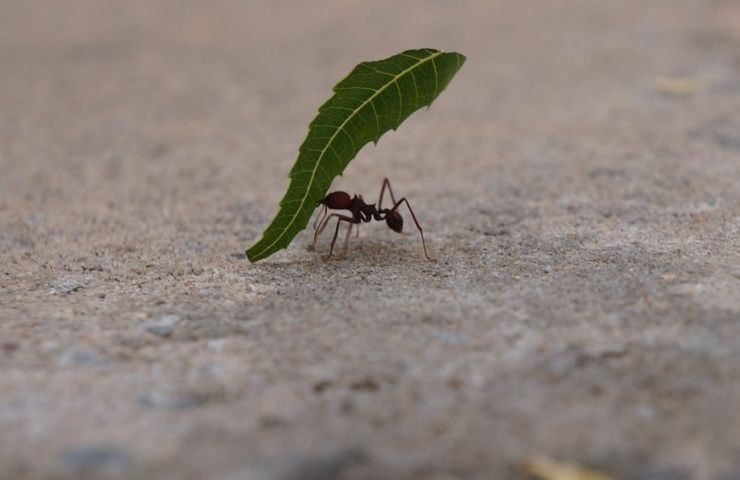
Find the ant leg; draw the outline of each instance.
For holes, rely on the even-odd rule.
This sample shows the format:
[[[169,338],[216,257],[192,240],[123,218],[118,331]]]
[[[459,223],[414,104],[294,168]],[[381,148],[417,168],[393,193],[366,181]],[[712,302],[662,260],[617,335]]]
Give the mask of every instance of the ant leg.
[[[391,211],[395,211],[401,204],[405,202],[407,207],[410,212],[418,230],[421,236],[424,253],[426,257],[429,261],[435,261],[437,260],[432,258],[428,255],[425,243],[425,241],[422,228],[419,223],[407,199],[405,197],[395,203]]]
[[[348,251],[348,247],[350,235],[355,225],[354,223],[351,223],[347,231],[344,242],[343,247],[343,256],[344,254],[345,256]],[[357,225],[357,228],[359,228],[359,225]]]
[[[323,206],[323,210],[321,210],[319,214],[316,217],[313,224],[313,229],[316,230],[317,224],[318,223],[320,223],[318,218],[323,218],[327,213],[329,208],[325,205],[321,205]]]
[[[323,230],[322,224],[327,215],[328,211],[328,207],[324,206],[323,210],[317,215],[314,221],[313,226],[314,231],[315,231],[312,245],[310,250],[314,250],[316,247],[317,240],[320,230],[316,227],[319,226]]]
[[[328,215],[324,214],[324,215],[321,222],[319,222],[318,228],[315,229],[313,245],[315,249],[315,247],[318,237],[323,231],[328,223],[329,219],[335,214]]]
[[[328,217],[337,217],[337,221],[335,231],[330,248],[330,251],[327,257],[328,260],[332,255],[334,246],[339,232],[340,222],[344,221],[349,223],[351,225],[357,222],[353,217],[350,217],[338,214],[333,214]]]
[[[384,178],[382,185],[378,203],[378,209],[382,209],[382,203],[383,197],[386,187],[387,187],[393,204],[397,204],[396,203],[388,178]]]

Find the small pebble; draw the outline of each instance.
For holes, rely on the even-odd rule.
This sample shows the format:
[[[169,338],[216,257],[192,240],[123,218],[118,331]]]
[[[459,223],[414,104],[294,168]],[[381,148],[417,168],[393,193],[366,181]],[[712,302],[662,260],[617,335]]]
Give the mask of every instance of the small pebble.
[[[354,391],[360,391],[373,392],[379,390],[380,386],[378,382],[372,377],[367,377],[356,381],[350,384],[350,389]]]
[[[200,244],[190,242],[192,243],[187,243],[185,246],[186,250],[190,251],[191,252],[200,252],[202,251],[204,247]]]
[[[127,468],[130,463],[130,458],[124,451],[115,447],[102,446],[98,447],[87,447],[70,450],[63,454],[63,464],[65,469],[71,473],[78,474],[99,474],[116,475],[121,473]]]
[[[206,342],[206,347],[210,350],[214,352],[221,353],[223,352],[227,342],[226,339],[218,338],[220,339],[211,339]]]
[[[75,347],[71,347],[62,353],[60,357],[60,364],[67,366],[75,365],[84,366],[99,366],[106,363],[106,359],[103,357],[92,351]]]
[[[199,406],[206,402],[205,398],[187,394],[167,394],[156,391],[151,391],[141,396],[138,401],[141,406],[149,408],[167,410],[182,410]]]
[[[20,344],[13,342],[8,341],[0,343],[0,349],[4,352],[9,354],[14,352],[18,350],[20,348]]]
[[[368,461],[370,457],[365,451],[358,448],[352,448],[338,452],[318,454],[287,453],[270,459],[265,459],[236,469],[221,478],[228,480],[335,480],[346,477],[347,472],[358,465]]]
[[[81,283],[70,279],[65,279],[58,283],[54,284],[50,293],[60,295],[64,295],[72,293],[82,289],[86,286]]]
[[[449,330],[440,330],[438,331],[432,332],[432,335],[442,342],[448,344],[453,345],[457,345],[463,343],[465,339],[464,336]]]
[[[176,327],[176,325],[180,320],[180,316],[169,314],[161,316],[158,320],[141,324],[136,328],[140,331],[145,331],[163,338],[166,338],[172,335]]]
[[[344,476],[343,474],[351,467],[364,462],[370,457],[364,450],[357,448],[349,448],[349,449],[333,453],[322,455],[305,457],[297,456],[291,459],[286,458],[285,466],[288,468],[282,473],[281,477],[285,480],[325,480],[338,479]]]
[[[682,97],[691,96],[700,92],[703,88],[703,84],[696,79],[690,78],[663,77],[656,79],[655,86],[655,90],[659,93],[669,96]]]

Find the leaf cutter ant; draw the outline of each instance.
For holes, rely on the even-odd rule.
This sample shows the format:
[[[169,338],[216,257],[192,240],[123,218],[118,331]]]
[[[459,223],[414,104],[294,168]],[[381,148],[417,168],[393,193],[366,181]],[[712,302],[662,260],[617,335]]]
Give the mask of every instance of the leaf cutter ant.
[[[420,234],[425,257],[430,261],[437,261],[428,255],[422,229],[406,197],[396,201],[388,179],[384,177],[379,197],[378,204],[366,204],[361,196],[356,195],[352,197],[344,191],[335,191],[330,193],[317,203],[316,208],[323,206],[323,210],[318,214],[314,222],[314,249],[318,237],[323,231],[331,218],[337,217],[335,230],[327,259],[332,256],[333,250],[338,234],[341,221],[350,224],[345,240],[344,249],[347,249],[349,237],[353,227],[357,226],[357,236],[359,232],[359,225],[363,222],[368,223],[372,221],[385,221],[389,228],[398,233],[402,233],[403,227],[403,218],[398,210],[401,205],[405,203]],[[383,197],[387,187],[393,205],[392,208],[382,208]],[[350,216],[337,213],[328,213],[328,209],[335,210],[349,210]]]

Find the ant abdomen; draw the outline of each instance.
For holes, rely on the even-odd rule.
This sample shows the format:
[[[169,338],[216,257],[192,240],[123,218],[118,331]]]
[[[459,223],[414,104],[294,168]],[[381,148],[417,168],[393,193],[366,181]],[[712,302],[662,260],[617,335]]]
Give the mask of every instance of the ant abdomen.
[[[387,224],[389,228],[398,233],[402,233],[403,223],[403,218],[400,213],[394,210],[388,212],[385,219]]]

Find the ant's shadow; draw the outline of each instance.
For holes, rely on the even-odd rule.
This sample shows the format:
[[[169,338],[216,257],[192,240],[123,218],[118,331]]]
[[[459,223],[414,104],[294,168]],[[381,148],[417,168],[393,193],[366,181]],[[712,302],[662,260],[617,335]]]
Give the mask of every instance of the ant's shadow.
[[[400,262],[411,262],[417,260],[429,263],[424,257],[422,252],[406,246],[385,241],[362,239],[355,239],[346,250],[342,249],[335,250],[332,256],[327,258],[329,250],[329,245],[318,245],[314,247],[310,244],[305,247],[306,251],[315,255],[315,259],[312,263],[318,262],[327,263],[342,263],[384,265],[394,265]]]

